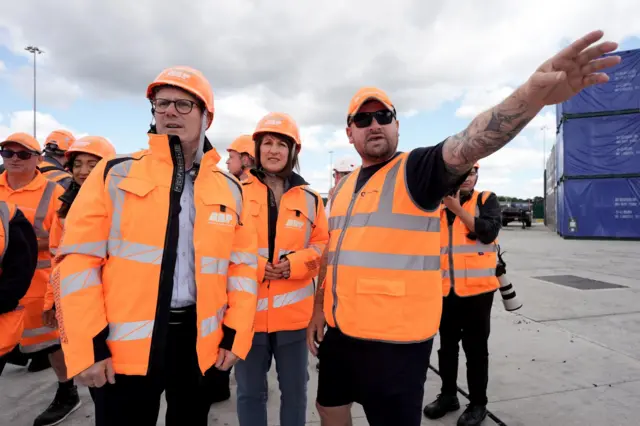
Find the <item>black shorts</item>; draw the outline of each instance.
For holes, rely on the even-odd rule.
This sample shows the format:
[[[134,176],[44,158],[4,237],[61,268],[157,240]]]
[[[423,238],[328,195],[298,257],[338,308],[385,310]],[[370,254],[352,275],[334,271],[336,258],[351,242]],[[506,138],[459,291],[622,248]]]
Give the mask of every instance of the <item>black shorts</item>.
[[[324,407],[334,407],[347,405],[355,401],[363,406],[368,421],[371,426],[394,425],[412,426],[419,425],[422,419],[422,407],[426,377],[433,340],[414,344],[395,344],[360,340],[345,335],[337,329],[329,327],[319,348],[320,367],[317,396],[317,403]]]

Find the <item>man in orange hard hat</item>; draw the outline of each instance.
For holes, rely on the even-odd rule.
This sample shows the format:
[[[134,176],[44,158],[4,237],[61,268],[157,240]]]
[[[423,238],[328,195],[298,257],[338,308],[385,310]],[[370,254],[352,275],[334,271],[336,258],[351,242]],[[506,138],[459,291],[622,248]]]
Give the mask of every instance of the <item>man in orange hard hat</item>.
[[[229,156],[226,164],[230,173],[237,177],[241,181],[245,181],[248,177],[248,171],[255,166],[255,147],[251,135],[241,135],[233,141],[231,145],[227,149]]]
[[[497,239],[501,226],[501,209],[496,195],[489,191],[475,191],[480,165],[476,163],[459,190],[443,199],[444,207],[441,211],[441,261],[443,293],[443,310],[439,329],[440,347],[438,354],[439,373],[442,380],[441,392],[436,399],[422,410],[427,418],[436,419],[460,408],[457,396],[457,382],[459,344],[460,340],[466,355],[467,377],[470,404],[456,422],[460,426],[478,426],[487,416],[488,350],[488,341],[490,330],[490,315],[495,291],[500,287],[495,272],[497,261]]]
[[[77,409],[81,404],[74,381],[68,378],[57,329],[44,322],[45,298],[51,270],[51,254],[49,248],[50,231],[60,204],[59,197],[65,192],[63,187],[44,177],[37,167],[41,160],[42,151],[38,142],[31,135],[24,133],[14,133],[0,143],[0,153],[3,158],[6,170],[0,177],[0,200],[16,204],[32,224],[38,240],[38,257],[37,268],[28,291],[20,301],[20,305],[24,307],[24,329],[20,343],[20,351],[32,358],[29,371],[39,371],[52,366],[58,379],[58,388],[52,404],[56,406],[60,415],[56,423]],[[34,426],[43,426],[54,424],[39,415],[34,422]]]
[[[58,250],[59,264],[54,270],[52,285],[56,299],[58,323],[69,374],[90,387],[95,406],[97,425],[150,425],[156,423],[163,391],[167,399],[166,425],[206,426],[210,402],[203,392],[203,375],[211,368],[227,370],[248,354],[253,338],[253,326],[257,303],[257,239],[247,203],[243,200],[240,181],[217,166],[220,158],[204,134],[214,118],[213,90],[203,74],[192,68],[181,66],[163,70],[147,89],[155,123],[148,136],[150,148],[127,156],[99,162],[84,182],[65,221],[65,234]]]
[[[606,82],[609,78],[600,71],[621,62],[620,56],[601,56],[616,49],[617,43],[605,42],[592,47],[604,34],[596,30],[575,42],[545,62],[505,100],[477,116],[466,129],[434,146],[416,148],[409,152],[398,152],[399,128],[395,106],[382,90],[371,87],[361,88],[351,100],[347,113],[347,136],[362,159],[362,166],[338,183],[331,200],[330,239],[318,279],[325,284],[318,288],[315,312],[308,329],[307,342],[311,351],[322,359],[318,382],[317,408],[324,425],[348,425],[351,403],[361,402],[370,426],[389,425],[417,426],[421,424],[424,387],[433,338],[438,332],[442,310],[442,290],[440,216],[441,200],[464,181],[476,162],[505,146],[546,106],[563,102],[588,86]]]
[[[65,167],[67,163],[66,152],[76,139],[69,131],[63,130],[55,130],[50,133],[45,142],[45,146],[43,160],[39,167],[40,172],[48,179],[61,185],[67,190],[72,181],[72,176]]]

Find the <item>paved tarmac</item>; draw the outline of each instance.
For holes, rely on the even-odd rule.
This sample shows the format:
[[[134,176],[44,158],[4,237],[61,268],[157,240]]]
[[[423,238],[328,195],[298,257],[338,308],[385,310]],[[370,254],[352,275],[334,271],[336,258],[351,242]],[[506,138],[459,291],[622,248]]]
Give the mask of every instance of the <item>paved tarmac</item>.
[[[525,306],[514,313],[505,312],[498,293],[494,302],[490,343],[489,409],[500,423],[488,418],[483,425],[539,426],[608,426],[640,424],[640,255],[640,242],[563,240],[539,223],[524,231],[513,223],[501,232],[500,241],[506,257],[508,275]],[[8,365],[0,381],[0,425],[31,426],[35,416],[47,407],[56,390],[54,372],[27,373],[26,369]],[[551,283],[534,277],[568,275],[624,286],[615,288],[583,290]],[[214,405],[210,413],[210,425],[237,425],[234,397],[229,401]],[[83,406],[66,420],[62,425],[81,426],[93,425],[93,408],[87,390],[82,388]],[[315,360],[311,357],[307,425],[320,425],[314,405],[317,378]],[[279,392],[273,367],[269,381],[269,425],[278,425]],[[430,370],[427,381],[425,403],[430,402],[439,391],[440,383],[437,375]],[[423,425],[454,425],[467,400],[460,394],[462,409],[437,421],[424,420]],[[360,407],[355,405],[352,412],[355,426],[368,424]],[[466,392],[465,365],[461,350],[459,385]],[[437,367],[437,341],[431,363]],[[162,412],[158,425],[164,425]]]

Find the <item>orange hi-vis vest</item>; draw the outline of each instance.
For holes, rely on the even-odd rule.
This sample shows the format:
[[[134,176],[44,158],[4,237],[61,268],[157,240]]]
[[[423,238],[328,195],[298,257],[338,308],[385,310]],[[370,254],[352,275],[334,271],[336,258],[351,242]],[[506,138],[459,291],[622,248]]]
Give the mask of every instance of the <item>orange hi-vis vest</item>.
[[[16,190],[11,189],[7,181],[7,172],[0,175],[0,199],[16,204],[33,226],[38,240],[48,239],[53,219],[60,204],[58,198],[64,191],[63,187],[47,180],[40,172],[36,172],[34,179],[25,186]],[[51,256],[49,250],[41,250],[38,254],[37,268],[28,291],[20,301],[20,305],[25,307],[24,330],[20,344],[20,350],[25,353],[37,352],[59,343],[58,334],[56,329],[45,326],[42,320],[42,316],[47,285],[51,271]]]
[[[72,175],[66,170],[58,163],[56,161],[44,156],[42,163],[37,167],[41,172],[47,179],[60,185],[67,189],[71,183],[73,179]]]
[[[243,191],[250,204],[250,210],[258,235],[258,299],[255,326],[255,332],[274,332],[286,330],[299,330],[307,327],[312,315],[315,290],[315,279],[318,275],[322,253],[329,239],[327,221],[320,195],[305,185],[294,186],[282,195],[278,212],[274,247],[272,251],[272,264],[277,264],[285,255],[290,264],[290,275],[288,279],[264,281],[265,267],[270,258],[269,235],[269,218],[268,187],[256,177],[252,175],[243,184]]]
[[[412,343],[430,340],[438,331],[442,309],[442,291],[440,271],[439,210],[425,211],[412,200],[406,185],[406,165],[408,153],[401,153],[375,173],[359,191],[354,194],[359,168],[338,183],[331,204],[329,223],[330,237],[324,301],[324,311],[328,325],[341,329],[344,334],[361,339],[399,343]]]
[[[448,224],[446,210],[443,206],[441,212],[441,260],[443,295],[448,296],[452,287],[456,295],[463,297],[472,296],[493,291],[499,288],[499,282],[495,275],[497,260],[496,241],[491,244],[484,244],[477,240],[468,239],[469,230],[458,216],[450,227]],[[479,217],[478,198],[482,193],[481,202],[485,202],[490,193],[474,191],[470,199],[462,205],[465,210],[475,217]],[[451,280],[450,270],[453,270],[453,280]]]
[[[24,327],[23,316],[24,318],[24,309],[21,305],[14,310],[0,315],[0,357],[12,351],[15,346],[20,342]],[[17,210],[15,205],[0,200],[0,267],[2,268],[4,256],[9,243],[9,224],[15,215]]]
[[[69,378],[75,375],[110,355],[116,374],[145,375],[164,359],[177,244],[179,202],[185,179],[192,179],[185,168],[179,137],[149,134],[149,149],[108,161],[101,161],[87,178],[65,220],[63,240],[58,250],[59,261],[52,278],[58,322]],[[236,331],[231,351],[244,360],[251,346],[257,299],[257,238],[237,179],[216,166],[220,158],[213,148],[204,153],[194,184],[195,221],[194,230],[197,330],[196,349],[200,368],[203,373],[216,363],[224,325]]]

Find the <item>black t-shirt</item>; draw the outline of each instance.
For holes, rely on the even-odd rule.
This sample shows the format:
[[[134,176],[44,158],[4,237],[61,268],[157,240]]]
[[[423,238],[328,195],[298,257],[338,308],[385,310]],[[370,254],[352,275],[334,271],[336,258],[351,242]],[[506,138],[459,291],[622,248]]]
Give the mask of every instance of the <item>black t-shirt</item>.
[[[409,154],[406,167],[406,176],[409,192],[415,202],[425,210],[433,210],[439,206],[443,197],[461,185],[466,178],[467,174],[461,176],[452,174],[447,168],[443,158],[442,152],[444,141],[431,147],[423,147],[412,150]],[[358,192],[375,173],[401,153],[398,152],[390,159],[382,163],[360,169],[354,192]]]

